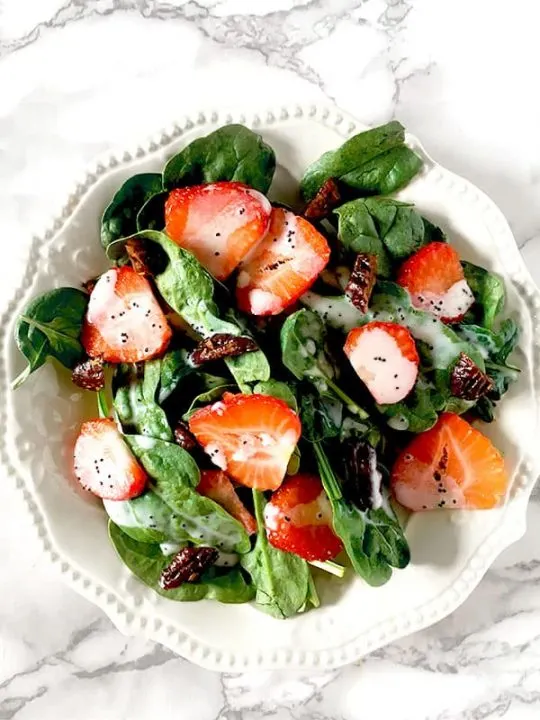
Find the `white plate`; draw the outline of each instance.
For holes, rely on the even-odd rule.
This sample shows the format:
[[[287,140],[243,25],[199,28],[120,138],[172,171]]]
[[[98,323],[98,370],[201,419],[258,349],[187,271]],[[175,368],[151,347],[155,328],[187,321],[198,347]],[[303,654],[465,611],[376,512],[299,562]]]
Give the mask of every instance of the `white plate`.
[[[520,379],[504,399],[498,421],[486,430],[504,453],[513,482],[506,507],[490,511],[416,514],[408,522],[407,531],[413,561],[405,571],[396,571],[388,585],[374,590],[357,578],[320,580],[322,608],[286,621],[273,620],[250,605],[221,605],[213,602],[175,603],[160,597],[137,581],[121,563],[108,541],[105,515],[98,502],[87,500],[69,480],[72,442],[81,419],[95,414],[91,394],[79,392],[70,384],[68,373],[48,365],[34,374],[15,394],[8,390],[8,383],[25,365],[12,340],[13,320],[30,297],[56,286],[77,285],[107,267],[99,242],[99,216],[116,188],[134,172],[160,170],[166,158],[193,139],[229,122],[241,122],[258,130],[276,151],[279,165],[271,194],[285,200],[294,197],[302,170],[324,151],[340,144],[346,137],[365,128],[336,108],[287,107],[264,113],[202,113],[173,126],[143,147],[129,148],[98,163],[75,188],[59,218],[41,238],[34,241],[23,282],[2,323],[7,368],[2,364],[1,384],[4,436],[1,455],[27,501],[27,508],[42,541],[44,557],[54,564],[69,585],[102,608],[122,632],[154,639],[202,666],[223,671],[262,668],[329,668],[355,661],[367,652],[443,618],[465,600],[499,552],[524,534],[527,501],[538,473],[539,322],[540,297],[524,265],[507,223],[498,208],[477,188],[433,162],[413,136],[408,140],[426,159],[424,171],[400,195],[415,202],[428,217],[445,228],[464,257],[495,270],[506,278],[509,310],[522,327],[519,363],[522,368]]]

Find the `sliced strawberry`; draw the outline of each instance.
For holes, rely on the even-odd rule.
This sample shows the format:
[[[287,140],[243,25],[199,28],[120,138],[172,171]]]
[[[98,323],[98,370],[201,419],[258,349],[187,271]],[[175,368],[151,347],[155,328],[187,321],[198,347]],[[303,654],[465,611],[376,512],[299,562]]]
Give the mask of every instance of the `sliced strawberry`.
[[[172,240],[193,253],[205,268],[215,277],[220,280],[226,279],[254,246],[261,241],[268,229],[271,210],[271,206],[266,197],[254,189],[237,182],[219,182],[211,184],[195,186],[172,190],[165,204],[166,232]]]
[[[412,510],[429,510],[439,508],[462,509],[483,509],[495,507],[504,497],[508,483],[503,457],[489,439],[458,415],[444,412],[433,428],[416,436],[401,454],[395,463],[391,475],[391,486],[396,499],[404,506]]]
[[[157,356],[164,352],[172,336],[172,332],[160,307],[154,296],[149,282],[130,267],[126,266],[109,270],[99,278],[91,294],[81,336],[82,344],[90,357],[99,357],[108,362],[116,363],[145,361]]]
[[[240,267],[237,283],[237,299],[240,309],[255,315],[276,315],[293,303],[311,286],[328,262],[330,255],[330,249],[326,240],[308,221],[283,208],[273,208],[269,231],[264,239]]]
[[[241,484],[261,490],[276,489],[281,483],[286,473],[288,463],[301,434],[301,426],[298,416],[285,402],[273,397],[259,394],[247,395],[225,393],[220,401],[194,412],[189,421],[190,430],[217,466],[226,471],[229,476]]]
[[[412,304],[416,307],[430,312],[446,322],[457,322],[462,318],[474,302],[474,296],[465,278],[458,253],[449,244],[442,242],[432,242],[422,248],[404,262],[399,271],[397,281],[400,285],[408,290],[411,296]]]
[[[295,554],[309,561],[324,561],[335,557],[343,548],[342,542],[333,531],[331,507],[318,476],[306,474],[298,474],[287,479],[279,489],[274,493],[265,508],[264,517],[269,542],[275,547]]]
[[[231,515],[243,525],[249,535],[257,532],[257,526],[256,521],[252,514],[248,511],[236,492],[232,483],[225,473],[219,470],[203,470],[201,473],[201,478],[197,489],[199,493],[213,500],[220,505]]]
[[[373,321],[361,327],[355,328],[349,332],[344,348],[345,353],[357,374],[361,378],[376,401],[381,404],[394,404],[405,398],[413,388],[418,374],[419,359],[414,339],[406,328],[394,323]]]
[[[147,474],[131,453],[112,418],[90,420],[83,423],[74,447],[74,468],[76,477],[83,487],[101,498],[111,500],[125,500],[138,496],[144,491],[147,480]]]

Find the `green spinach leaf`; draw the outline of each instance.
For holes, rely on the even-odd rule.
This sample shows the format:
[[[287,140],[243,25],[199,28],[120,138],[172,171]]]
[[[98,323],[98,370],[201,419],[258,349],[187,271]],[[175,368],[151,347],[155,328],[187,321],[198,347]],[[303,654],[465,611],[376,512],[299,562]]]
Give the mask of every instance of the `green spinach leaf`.
[[[263,514],[264,506],[264,496],[254,489],[253,494],[255,512],[258,525],[258,533],[255,546],[252,551],[242,556],[241,561],[242,566],[250,575],[256,590],[255,601],[261,609],[274,617],[282,619],[289,617],[297,613],[305,604],[308,596],[310,571],[306,561],[296,555],[284,552],[270,545],[267,539]]]
[[[362,252],[374,254],[377,258],[377,274],[387,278],[391,273],[392,261],[402,261],[432,239],[436,229],[431,223],[427,223],[412,205],[403,203],[390,198],[368,198],[354,200],[344,204],[334,211],[338,216],[338,237],[346,248],[356,253]]]
[[[181,526],[193,543],[208,545],[227,552],[246,553],[250,548],[249,537],[242,525],[215,502],[199,494],[195,489],[199,481],[199,469],[190,454],[175,444],[139,435],[126,435],[125,439],[133,452],[153,480],[152,490],[171,509],[172,513],[181,519]]]
[[[287,317],[283,324],[281,331],[282,362],[298,380],[309,380],[321,393],[336,397],[346,404],[352,412],[362,418],[367,418],[368,414],[334,382],[335,371],[327,353],[324,323],[316,313],[306,309],[302,309]]]
[[[315,442],[313,446],[322,483],[332,507],[334,530],[341,539],[354,570],[372,586],[382,585],[390,579],[393,568],[405,568],[410,560],[410,550],[400,526],[387,499],[383,499],[383,506],[362,511],[344,498],[340,484],[330,464],[321,442]]]
[[[128,237],[137,231],[137,213],[152,196],[163,190],[161,173],[144,173],[135,175],[127,180],[116,193],[104,213],[101,222],[101,243],[104,249],[108,248],[111,243],[121,238]]]
[[[497,318],[504,306],[505,300],[505,290],[504,283],[501,277],[480,267],[468,262],[463,261],[462,264],[466,279],[475,297],[475,304],[472,309],[474,315],[479,323],[490,330],[492,329]]]
[[[276,165],[275,154],[271,147],[265,143],[260,136],[242,125],[234,124],[222,127],[205,137],[196,139],[166,163],[163,174],[164,185],[169,190],[178,187],[223,181],[237,181],[253,187],[263,193],[267,192],[271,184]]]
[[[165,203],[169,195],[169,191],[162,191],[150,196],[142,206],[138,212],[136,218],[136,230],[140,231],[149,229],[161,231],[165,226]]]
[[[40,367],[50,358],[54,358],[68,369],[72,369],[84,356],[84,350],[80,341],[80,335],[89,297],[82,291],[72,288],[59,288],[43,294],[30,302],[19,317],[15,329],[15,339],[19,349],[28,361],[28,366],[13,383],[14,388],[19,387],[31,373]]]
[[[138,542],[153,543],[159,543],[172,542],[186,545],[190,540],[190,533],[186,530],[183,518],[174,514],[169,507],[156,493],[149,489],[144,494],[130,500],[120,501],[111,501],[105,500],[103,504],[110,519],[128,535]]]
[[[161,360],[153,360],[144,364],[144,373],[143,378],[131,377],[126,384],[117,389],[114,400],[115,409],[123,426],[127,431],[166,441],[173,441],[173,435],[165,412],[157,402],[156,397],[161,375]]]
[[[160,384],[159,382],[158,401],[161,405],[176,389],[180,384],[184,378],[195,372],[195,368],[189,359],[189,352],[185,349],[176,349],[168,352],[164,355],[161,361]]]
[[[198,582],[186,583],[177,588],[169,590],[164,590],[160,587],[159,582],[162,571],[169,565],[171,558],[163,555],[158,545],[136,541],[124,532],[110,520],[109,525],[109,537],[120,558],[136,577],[160,595],[174,601],[197,601],[205,598],[217,600],[224,603],[242,603],[250,601],[254,595],[254,588],[246,582],[239,568],[218,568],[214,566],[205,571]]]
[[[295,394],[286,382],[270,379],[270,380],[258,383],[252,391],[257,394],[269,395],[284,401],[292,409],[296,412],[298,411],[298,405]]]
[[[382,195],[392,193],[405,185],[415,176],[422,166],[422,161],[412,150],[405,146],[404,128],[399,122],[394,121],[387,124],[353,136],[337,149],[324,154],[306,170],[301,182],[301,190],[305,200],[311,200],[327,179],[333,178],[355,190],[361,195]]]

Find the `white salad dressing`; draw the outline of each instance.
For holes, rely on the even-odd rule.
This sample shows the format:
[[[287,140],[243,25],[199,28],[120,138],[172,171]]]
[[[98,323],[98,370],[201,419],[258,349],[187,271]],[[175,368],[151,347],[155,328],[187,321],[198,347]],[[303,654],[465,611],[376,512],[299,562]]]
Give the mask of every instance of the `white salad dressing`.
[[[314,292],[308,291],[301,296],[300,302],[305,306],[311,309],[321,316],[330,326],[347,332],[356,327],[360,326],[366,322],[366,315],[349,302],[346,297],[323,297]]]
[[[173,555],[179,552],[184,546],[178,543],[170,542],[164,542],[160,544],[160,549],[162,553],[166,556]]]

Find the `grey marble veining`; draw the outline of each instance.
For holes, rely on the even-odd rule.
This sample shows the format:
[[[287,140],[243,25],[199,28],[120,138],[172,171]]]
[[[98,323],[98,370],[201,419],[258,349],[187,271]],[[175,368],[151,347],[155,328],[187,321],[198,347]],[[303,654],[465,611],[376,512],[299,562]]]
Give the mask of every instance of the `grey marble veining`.
[[[169,120],[198,107],[296,101],[300,98],[331,99],[369,124],[398,116],[438,160],[484,188],[507,214],[531,272],[540,280],[540,96],[536,91],[540,53],[536,39],[540,6],[528,0],[505,3],[434,0],[202,0],[195,2],[144,0],[0,0],[0,228],[7,248],[1,267],[0,306],[9,299],[24,265],[29,239],[56,212],[81,169],[97,154],[152,134]],[[188,720],[355,720],[367,717],[398,720],[479,720],[489,718],[531,719],[540,717],[540,492],[535,493],[529,509],[529,529],[525,537],[501,556],[469,600],[450,617],[428,629],[378,651],[353,667],[307,677],[294,673],[255,673],[221,676],[190,665],[158,645],[120,635],[101,612],[63,586],[42,561],[18,495],[8,483],[0,486],[0,546],[4,550],[0,584],[0,719],[27,720],[142,720],[168,715]]]

